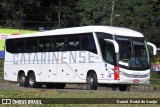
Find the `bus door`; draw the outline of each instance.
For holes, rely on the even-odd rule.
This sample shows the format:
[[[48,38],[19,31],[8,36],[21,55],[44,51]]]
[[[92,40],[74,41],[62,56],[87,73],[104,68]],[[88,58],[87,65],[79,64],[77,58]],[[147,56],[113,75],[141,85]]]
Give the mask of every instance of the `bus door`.
[[[120,70],[119,69],[118,65],[117,67],[118,62],[117,64],[118,60],[119,46],[117,42],[109,39],[105,39],[105,43],[103,53],[102,51],[103,58],[107,63],[106,65],[105,63],[105,68],[107,71],[106,73],[108,81],[109,80],[115,80],[119,79],[119,75],[116,71]]]

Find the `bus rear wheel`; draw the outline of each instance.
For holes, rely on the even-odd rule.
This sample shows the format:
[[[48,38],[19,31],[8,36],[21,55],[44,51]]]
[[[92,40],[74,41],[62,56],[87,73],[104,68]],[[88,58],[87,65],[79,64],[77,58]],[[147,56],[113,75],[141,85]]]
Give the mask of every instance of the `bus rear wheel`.
[[[30,73],[28,77],[28,86],[32,88],[40,88],[41,87],[40,84],[39,85],[36,81],[36,78],[34,73]]]
[[[20,73],[18,77],[18,82],[19,86],[23,87],[27,87],[27,79],[24,73]]]
[[[97,76],[96,73],[92,72],[89,77],[89,83],[91,90],[97,90],[98,86]]]

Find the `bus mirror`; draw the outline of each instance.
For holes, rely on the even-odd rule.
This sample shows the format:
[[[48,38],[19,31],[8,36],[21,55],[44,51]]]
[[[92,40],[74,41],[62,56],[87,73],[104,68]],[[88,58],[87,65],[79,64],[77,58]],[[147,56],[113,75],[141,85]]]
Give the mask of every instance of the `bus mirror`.
[[[119,53],[119,46],[117,42],[113,40],[109,39],[103,39],[108,42],[113,43],[113,44],[115,48],[115,53]]]
[[[147,42],[147,44],[153,48],[153,55],[156,55],[157,53],[157,48],[153,43]]]

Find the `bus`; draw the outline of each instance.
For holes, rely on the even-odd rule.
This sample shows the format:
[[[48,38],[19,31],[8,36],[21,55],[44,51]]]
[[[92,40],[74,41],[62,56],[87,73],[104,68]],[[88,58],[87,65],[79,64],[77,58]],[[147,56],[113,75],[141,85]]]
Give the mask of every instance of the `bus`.
[[[92,90],[96,90],[98,86],[106,86],[117,87],[121,91],[126,91],[127,87],[133,84],[148,84],[150,79],[150,59],[147,45],[150,45],[153,49],[153,55],[156,55],[156,47],[154,44],[147,42],[142,34],[136,31],[130,29],[118,27],[104,26],[84,26],[82,27],[78,27],[58,29],[31,34],[12,36],[8,37],[5,44],[4,74],[4,79],[10,81],[18,82],[19,86],[26,87],[30,87],[35,88],[44,85],[49,88],[64,88],[66,84],[70,83],[74,84],[79,83],[84,84],[88,84]]]

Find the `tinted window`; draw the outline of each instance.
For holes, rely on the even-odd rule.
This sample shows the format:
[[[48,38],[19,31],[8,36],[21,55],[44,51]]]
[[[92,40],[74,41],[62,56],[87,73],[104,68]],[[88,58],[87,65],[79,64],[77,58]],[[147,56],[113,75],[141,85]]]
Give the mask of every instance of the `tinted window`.
[[[55,51],[65,51],[65,38],[63,37],[57,37],[55,38],[54,38],[52,42],[53,42],[55,47]]]
[[[48,52],[53,51],[51,52],[58,51],[78,51],[83,50],[92,52],[97,54],[97,51],[94,39],[92,33],[84,33],[86,34],[81,34],[65,35],[53,36],[39,37],[35,37],[19,39],[10,39],[6,41],[7,51],[11,52],[12,53],[24,53],[41,52]]]
[[[114,45],[113,44],[109,42],[105,42],[103,46],[101,46],[102,52],[101,50],[103,57],[103,59],[108,62],[112,64],[115,64],[115,59],[116,61],[115,56]]]
[[[26,43],[24,39],[19,39],[15,41],[15,47],[14,45],[15,49],[15,52],[18,53],[24,53],[25,51],[25,43]]]
[[[67,43],[66,47],[68,51],[75,51],[80,50],[80,37],[78,36],[74,36],[76,37],[72,36],[70,37],[69,35],[67,38]]]
[[[104,49],[102,48],[106,41],[103,39],[113,39],[113,36],[110,34],[103,33],[99,32],[96,32],[97,37],[101,48],[101,51]]]
[[[114,45],[113,44],[104,40],[105,39],[111,39],[112,41],[113,37],[111,34],[108,34],[99,32],[96,33],[100,46],[103,57],[104,60],[112,64],[115,64],[116,58],[115,60],[115,56]]]
[[[12,53],[14,53],[15,48],[14,50],[13,46],[14,48],[14,43],[13,39],[9,39],[7,40],[6,41],[6,51]]]
[[[97,54],[97,51],[94,39],[92,33],[88,34],[83,34],[81,38],[81,45],[80,49],[82,50],[86,50]]]
[[[45,39],[41,38],[38,43],[38,52],[46,52],[50,51],[51,47],[51,42],[49,41],[51,41],[48,37],[48,39],[43,38]]]
[[[51,50],[52,52],[56,51],[56,43],[55,39],[52,38],[51,43]]]
[[[37,52],[37,47],[38,39],[34,38],[34,39],[29,38],[31,39],[27,39],[26,50],[27,53],[36,52]]]
[[[24,53],[25,51],[25,46],[26,42],[25,39],[9,39],[7,40],[6,41],[6,50],[11,53]]]

